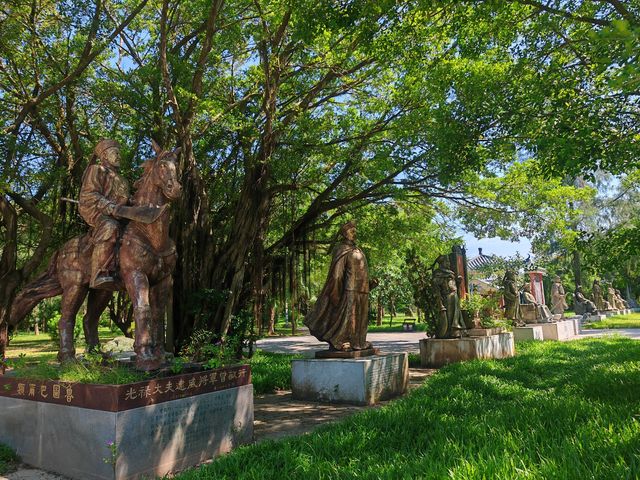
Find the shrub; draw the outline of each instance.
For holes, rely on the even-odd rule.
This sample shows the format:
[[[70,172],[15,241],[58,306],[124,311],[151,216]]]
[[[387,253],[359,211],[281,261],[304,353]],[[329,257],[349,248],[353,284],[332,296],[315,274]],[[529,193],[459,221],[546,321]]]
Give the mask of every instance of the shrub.
[[[20,460],[19,456],[15,452],[15,451],[8,446],[4,444],[0,443],[0,475],[3,475],[15,469]]]
[[[59,335],[58,324],[61,317],[61,313],[54,313],[51,317],[47,319],[47,331],[53,343],[57,345],[59,342]],[[76,342],[83,332],[82,318],[79,314],[76,318],[76,322],[74,328],[74,340]]]

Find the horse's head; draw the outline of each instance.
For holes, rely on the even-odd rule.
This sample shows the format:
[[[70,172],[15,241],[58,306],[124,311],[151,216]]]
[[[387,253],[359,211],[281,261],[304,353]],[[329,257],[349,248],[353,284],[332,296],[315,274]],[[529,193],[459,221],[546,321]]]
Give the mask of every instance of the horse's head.
[[[166,151],[160,148],[156,142],[152,140],[152,147],[156,154],[156,158],[151,161],[153,165],[153,170],[152,174],[154,183],[161,189],[163,195],[170,201],[174,201],[180,197],[182,192],[182,187],[178,179],[177,164],[178,155],[182,149],[179,147],[172,151]]]

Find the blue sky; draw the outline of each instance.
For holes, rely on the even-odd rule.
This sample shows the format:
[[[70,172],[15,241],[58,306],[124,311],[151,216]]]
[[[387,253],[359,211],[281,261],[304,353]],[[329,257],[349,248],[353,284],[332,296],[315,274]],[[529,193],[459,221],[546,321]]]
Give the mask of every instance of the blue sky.
[[[531,244],[528,239],[524,238],[517,242],[504,241],[497,237],[491,238],[478,239],[469,233],[464,233],[462,237],[466,247],[467,258],[472,258],[478,254],[478,248],[483,248],[483,254],[489,255],[493,254],[504,257],[514,256],[517,251],[521,256],[525,258],[529,255],[531,248]]]

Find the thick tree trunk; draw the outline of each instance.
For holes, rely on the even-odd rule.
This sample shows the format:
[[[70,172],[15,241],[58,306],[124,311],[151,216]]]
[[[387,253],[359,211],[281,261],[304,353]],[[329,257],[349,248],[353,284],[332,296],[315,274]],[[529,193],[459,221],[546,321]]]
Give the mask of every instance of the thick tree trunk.
[[[174,320],[174,345],[177,350],[189,339],[195,325],[194,313],[190,307],[193,294],[213,286],[210,282],[214,261],[215,249],[208,217],[208,203],[204,185],[195,167],[191,138],[187,135],[181,143],[183,155],[181,164],[183,169],[182,179],[183,195],[174,208],[171,229],[171,235],[176,243],[178,260],[173,277],[173,297],[172,316]]]
[[[0,259],[0,330],[4,328],[5,334],[0,336],[0,355],[4,356],[9,340],[6,332],[10,324],[15,324],[11,318],[12,305],[18,289],[24,280],[30,276],[41,264],[48,245],[51,239],[52,222],[51,218],[38,210],[32,201],[28,201],[16,194],[11,194],[12,198],[21,208],[25,212],[39,222],[42,228],[40,240],[33,254],[21,268],[17,268],[17,246],[18,218],[17,212],[3,193],[0,197],[0,216],[1,224],[5,230],[5,244]]]
[[[228,292],[226,302],[220,306],[209,327],[222,335],[226,334],[229,328],[232,315],[240,309],[239,301],[245,286],[245,280],[247,273],[247,266],[253,263],[255,259],[251,257],[251,253],[255,252],[256,242],[264,242],[271,201],[271,196],[267,188],[269,176],[269,169],[266,162],[259,162],[251,171],[246,173],[245,179],[238,203],[235,210],[234,220],[230,237],[222,254],[218,259],[216,267],[213,273],[211,285],[219,290]],[[258,271],[263,267],[259,266]]]
[[[575,286],[582,285],[582,281],[581,262],[580,254],[576,249],[572,255],[572,267],[574,276]]]
[[[276,315],[277,311],[275,301],[272,300],[270,303],[269,310],[269,316],[268,335],[275,335],[275,323]]]

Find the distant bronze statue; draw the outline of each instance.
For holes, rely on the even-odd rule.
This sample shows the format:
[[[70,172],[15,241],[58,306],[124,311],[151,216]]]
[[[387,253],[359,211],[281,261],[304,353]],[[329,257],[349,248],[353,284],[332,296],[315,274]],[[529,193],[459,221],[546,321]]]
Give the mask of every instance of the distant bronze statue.
[[[607,310],[601,286],[598,279],[594,279],[592,287],[592,301],[596,306],[597,310],[602,311]]]
[[[318,339],[329,343],[330,351],[359,351],[371,349],[372,345],[366,340],[369,309],[369,291],[377,285],[377,280],[369,280],[367,260],[361,249],[356,246],[356,224],[349,221],[340,228],[338,236],[338,243],[332,251],[332,260],[326,282],[315,304],[304,320],[304,324],[308,326],[311,334]]]
[[[566,300],[566,295],[559,276],[556,276],[554,279],[551,290],[551,310],[553,314],[560,315],[564,318],[564,312],[568,307]]]
[[[519,290],[517,284],[515,271],[507,270],[502,281],[505,314],[505,318],[509,319],[515,325],[520,326],[524,324],[520,308]]]
[[[177,259],[175,245],[168,235],[169,219],[168,204],[181,196],[181,187],[177,173],[176,161],[179,150],[163,151],[152,141],[157,158],[145,161],[143,177],[136,183],[137,190],[128,206],[128,185],[117,173],[119,158],[119,145],[112,140],[103,140],[96,146],[94,159],[100,159],[100,165],[92,163],[85,173],[80,198],[80,210],[82,215],[93,228],[90,232],[67,242],[53,255],[47,271],[24,288],[14,301],[10,322],[15,325],[27,315],[42,299],[62,294],[61,317],[59,322],[60,344],[58,359],[62,361],[73,359],[75,355],[73,332],[77,313],[88,293],[86,314],[83,319],[84,332],[88,350],[98,350],[98,320],[116,289],[126,289],[134,306],[136,367],[143,370],[157,369],[164,360],[164,312],[168,295],[172,285],[172,275]],[[118,255],[114,255],[114,247],[119,229],[123,231]],[[114,266],[119,264],[119,271],[114,270]],[[128,223],[120,222],[127,218]]]
[[[435,338],[454,338],[461,337],[467,329],[466,325],[463,318],[458,293],[458,285],[462,277],[457,277],[451,269],[448,256],[444,255],[440,255],[436,260],[438,267],[433,270],[431,280],[432,296],[434,303],[432,307],[436,323]]]
[[[547,306],[538,302],[534,296],[531,292],[531,287],[529,283],[526,283],[523,287],[523,300],[522,305],[533,306],[535,315],[531,318],[527,318],[525,315],[525,320],[531,320],[535,323],[546,323],[550,321],[553,316]]]
[[[619,310],[621,309],[619,300],[615,290],[611,284],[607,288],[607,301],[609,304],[611,310]]]
[[[623,298],[619,289],[615,289],[618,305],[618,309],[623,310],[628,309],[629,307],[628,302]]]
[[[576,288],[574,295],[574,310],[577,315],[584,315],[598,312],[597,311],[597,308],[594,302],[586,298],[584,294],[580,285],[579,284]]]

